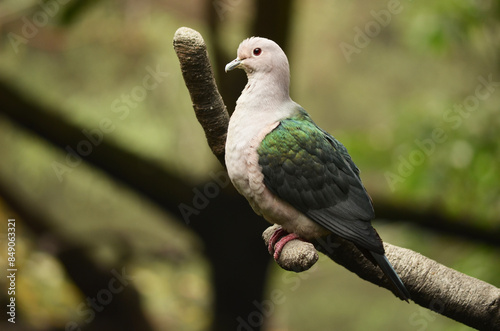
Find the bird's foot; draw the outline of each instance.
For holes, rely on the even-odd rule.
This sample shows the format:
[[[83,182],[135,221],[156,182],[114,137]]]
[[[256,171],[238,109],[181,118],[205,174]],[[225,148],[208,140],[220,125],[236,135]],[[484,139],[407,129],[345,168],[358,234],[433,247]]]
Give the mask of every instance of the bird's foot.
[[[276,230],[274,231],[269,240],[268,245],[268,250],[270,254],[274,254],[273,253],[275,250],[275,246],[278,241],[284,237],[289,234],[289,233],[280,227]]]
[[[289,233],[281,228],[274,232],[269,240],[268,247],[269,253],[273,255],[274,258],[277,262],[282,251],[284,246],[290,241],[297,239],[302,240],[299,236],[294,233]]]

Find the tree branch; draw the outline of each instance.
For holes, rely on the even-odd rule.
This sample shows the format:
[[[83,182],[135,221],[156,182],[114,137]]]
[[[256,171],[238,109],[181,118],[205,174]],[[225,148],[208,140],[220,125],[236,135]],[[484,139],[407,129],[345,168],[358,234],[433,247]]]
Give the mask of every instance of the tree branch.
[[[483,330],[500,330],[500,290],[494,286],[444,266],[413,251],[385,243],[386,254],[407,287],[415,303],[470,326]],[[185,82],[191,96],[197,117],[206,134],[208,143],[216,156],[223,164],[226,133],[229,119],[224,105],[216,86],[203,39],[199,33],[189,28],[179,28],[175,34],[173,43],[179,59]],[[361,252],[350,242],[333,235],[316,240],[313,244],[295,240],[286,244],[277,262],[282,268],[299,272],[307,269],[317,261],[316,249],[324,253],[331,259],[364,279],[382,287],[392,290],[382,271],[365,258]],[[278,226],[274,225],[263,233],[266,242]]]
[[[454,270],[411,250],[384,243],[387,257],[405,284],[410,293],[413,301],[421,306],[468,325],[483,330],[498,330],[500,323],[500,289],[487,283]],[[328,237],[315,240],[314,245],[298,240],[294,240],[286,244],[277,262],[283,268],[287,270],[300,271],[310,268],[317,260],[311,257],[318,249],[334,261],[357,275],[361,278],[386,289],[393,291],[392,287],[381,270],[368,260],[364,256],[352,243],[339,237],[332,235]],[[266,230],[263,235],[266,245],[273,233],[280,228],[277,224]],[[296,256],[300,253],[300,258]]]
[[[225,164],[224,157],[227,128],[229,121],[229,116],[226,107],[218,90],[214,77],[212,68],[208,56],[205,43],[201,35],[197,32],[188,28],[179,28],[175,34],[173,42],[174,48],[180,61],[182,73],[190,94],[196,116],[205,131],[207,141],[213,153],[224,166]]]

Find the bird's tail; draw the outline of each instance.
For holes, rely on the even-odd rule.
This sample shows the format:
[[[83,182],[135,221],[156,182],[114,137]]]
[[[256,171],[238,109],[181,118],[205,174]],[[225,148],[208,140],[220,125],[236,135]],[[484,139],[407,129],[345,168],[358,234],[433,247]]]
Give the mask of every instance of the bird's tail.
[[[410,294],[402,281],[387,258],[384,254],[380,254],[370,251],[371,254],[375,260],[384,273],[390,280],[395,287],[397,293],[399,294],[398,297],[407,302],[410,298]]]

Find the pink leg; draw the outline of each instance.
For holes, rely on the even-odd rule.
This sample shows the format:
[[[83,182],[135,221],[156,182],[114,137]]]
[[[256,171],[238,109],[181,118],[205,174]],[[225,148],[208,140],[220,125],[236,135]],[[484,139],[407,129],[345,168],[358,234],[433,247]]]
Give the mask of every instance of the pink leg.
[[[280,228],[280,229],[276,230],[271,237],[268,244],[268,249],[271,254],[274,250],[274,252],[273,256],[276,261],[278,260],[282,250],[286,244],[290,241],[297,239],[301,240],[301,238],[297,235],[293,233],[290,234],[286,231]]]
[[[268,243],[268,250],[270,254],[272,254],[274,250],[274,247],[279,240],[283,237],[289,234],[288,233],[288,232],[283,229],[281,227],[275,231],[271,236]]]

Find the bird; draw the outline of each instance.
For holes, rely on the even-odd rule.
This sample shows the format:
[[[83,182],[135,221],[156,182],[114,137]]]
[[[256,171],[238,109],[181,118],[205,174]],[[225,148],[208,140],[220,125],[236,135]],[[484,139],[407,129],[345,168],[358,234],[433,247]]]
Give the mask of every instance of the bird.
[[[367,257],[382,269],[394,286],[399,297],[406,301],[411,297],[408,291],[386,256],[382,240],[370,223],[375,217],[372,201],[361,181],[360,171],[353,161],[345,146],[315,123],[305,109],[291,99],[289,92],[290,82],[290,71],[287,56],[278,44],[268,38],[252,37],[241,41],[237,51],[237,58],[225,66],[226,73],[237,68],[246,71],[247,83],[236,103],[235,109],[229,120],[225,152],[225,162],[229,177],[238,192],[246,198],[255,212],[272,224],[279,224],[286,235],[280,243],[280,250],[289,240],[298,239],[308,241],[323,237],[332,233],[350,241],[364,252],[368,251]],[[271,251],[274,241],[268,244]]]

